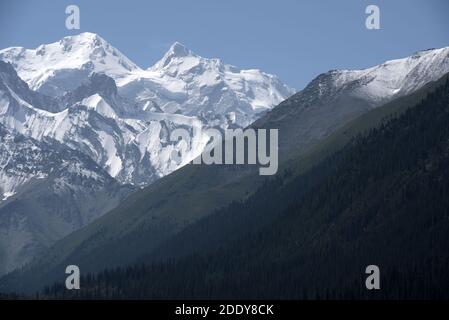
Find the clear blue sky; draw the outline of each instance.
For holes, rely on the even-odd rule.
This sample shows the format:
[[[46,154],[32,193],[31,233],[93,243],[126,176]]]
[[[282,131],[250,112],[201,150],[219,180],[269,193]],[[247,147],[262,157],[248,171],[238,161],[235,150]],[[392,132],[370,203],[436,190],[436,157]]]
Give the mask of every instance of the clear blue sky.
[[[196,53],[206,57],[219,57],[225,62],[244,68],[258,68],[277,75],[289,85],[300,89],[317,75],[330,69],[367,67],[391,59],[409,55],[416,51],[427,48],[449,46],[449,0],[284,0],[226,0],[140,1],[136,0],[116,1],[96,0],[80,1],[74,0],[66,1],[0,0],[0,48],[19,46],[33,48],[43,43],[54,42],[67,35],[88,31],[97,33],[142,67],[148,67],[158,60],[175,40],[183,43]],[[69,4],[78,4],[81,12],[81,30],[76,32],[65,29],[65,7]],[[381,11],[381,30],[366,30],[365,25],[365,9],[368,4],[377,4]]]

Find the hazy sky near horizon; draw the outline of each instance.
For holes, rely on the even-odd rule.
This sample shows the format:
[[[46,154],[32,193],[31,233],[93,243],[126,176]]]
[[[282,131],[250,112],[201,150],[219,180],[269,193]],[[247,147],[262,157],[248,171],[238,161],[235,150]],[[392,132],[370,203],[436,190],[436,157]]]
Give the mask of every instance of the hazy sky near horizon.
[[[404,57],[423,49],[449,46],[449,1],[443,0],[278,0],[182,0],[175,1],[159,0],[142,1],[67,0],[0,0],[0,49],[12,46],[34,48],[41,44],[54,42],[65,36],[87,31],[97,33],[140,66],[145,68],[150,66],[163,56],[173,42],[179,41],[201,56],[221,58],[224,62],[243,68],[257,68],[277,75],[290,86],[301,90],[314,76],[332,69],[345,69],[364,68],[392,59]],[[71,4],[79,5],[81,15],[81,30],[67,30],[65,26],[66,15],[65,8]],[[368,30],[365,26],[365,9],[370,3],[380,7],[380,30]]]

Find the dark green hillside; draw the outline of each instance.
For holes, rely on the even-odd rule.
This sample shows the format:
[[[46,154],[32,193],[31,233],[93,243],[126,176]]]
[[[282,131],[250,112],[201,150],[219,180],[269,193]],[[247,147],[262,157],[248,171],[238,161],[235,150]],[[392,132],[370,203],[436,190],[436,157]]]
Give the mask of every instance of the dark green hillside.
[[[424,98],[414,107],[351,141],[346,147],[326,159],[302,176],[294,177],[291,170],[267,182],[248,200],[234,204],[210,217],[195,224],[165,245],[190,254],[181,259],[172,259],[165,262],[104,271],[96,276],[85,276],[82,280],[83,289],[73,294],[79,297],[114,298],[363,298],[393,298],[402,299],[425,298],[448,298],[449,276],[449,100],[449,81],[446,77],[435,90]],[[371,264],[379,265],[381,272],[381,291],[365,291],[365,267]],[[61,297],[68,294],[60,285],[45,289],[46,296]],[[235,235],[223,243],[223,234]],[[178,247],[191,239],[193,244]]]

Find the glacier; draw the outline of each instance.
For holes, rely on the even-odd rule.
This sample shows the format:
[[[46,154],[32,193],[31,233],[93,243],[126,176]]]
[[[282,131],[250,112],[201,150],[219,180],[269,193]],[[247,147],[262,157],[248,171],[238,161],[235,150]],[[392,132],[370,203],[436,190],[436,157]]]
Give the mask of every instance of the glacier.
[[[10,94],[19,104],[21,118],[2,116],[0,121],[23,134],[39,140],[43,137],[50,137],[88,155],[122,184],[128,183],[142,187],[186,164],[201,153],[210,138],[203,133],[195,135],[195,128],[218,128],[223,130],[230,126],[246,127],[270,109],[293,94],[294,90],[285,85],[275,76],[256,70],[242,70],[222,62],[218,59],[207,59],[197,55],[178,42],[172,45],[163,58],[147,69],[140,68],[98,35],[89,32],[63,38],[58,42],[42,45],[35,49],[28,49],[16,47],[0,50],[0,60],[11,63],[19,76],[28,84],[29,88],[42,94],[59,98],[58,113],[54,107],[46,112],[23,101],[10,90]],[[171,131],[179,127],[186,128],[192,133],[191,144],[184,160],[181,164],[171,161],[169,155],[178,146],[168,140]]]

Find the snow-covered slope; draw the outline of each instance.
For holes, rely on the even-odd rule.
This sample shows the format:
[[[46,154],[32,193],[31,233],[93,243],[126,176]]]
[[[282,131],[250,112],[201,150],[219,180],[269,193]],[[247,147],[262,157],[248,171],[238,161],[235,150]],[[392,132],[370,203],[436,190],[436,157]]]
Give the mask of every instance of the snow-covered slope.
[[[131,101],[137,102],[138,108],[142,109],[150,104],[154,108],[160,107],[165,113],[179,113],[190,116],[196,116],[226,124],[229,118],[241,126],[245,126],[257,119],[259,113],[270,109],[294,93],[292,89],[288,87],[275,77],[257,70],[242,70],[223,63],[218,59],[205,59],[195,54],[179,43],[174,43],[164,57],[153,66],[145,70],[137,66],[98,35],[91,33],[82,33],[78,35],[66,37],[58,42],[40,46],[34,50],[17,47],[0,50],[0,59],[11,63],[21,78],[28,83],[31,89],[54,96],[75,89],[85,81],[91,72],[104,73],[116,81],[120,94]]]
[[[53,139],[88,156],[122,184],[128,183],[143,186],[171,172],[200,154],[208,140],[204,131],[193,129],[202,129],[203,123],[196,118],[175,114],[156,113],[149,111],[127,111],[134,109],[126,101],[119,96],[113,80],[105,75],[92,74],[81,86],[58,99],[58,103],[68,106],[61,111],[51,112],[34,107],[34,99],[29,99],[30,91],[25,83],[21,82],[10,65],[0,61],[0,83],[0,124],[34,140]],[[179,148],[182,142],[172,142],[169,138],[171,131],[180,127],[187,129],[191,134],[191,141],[182,163],[178,163],[170,159],[170,155],[173,150]]]
[[[396,96],[405,95],[418,89],[428,82],[436,80],[441,77],[449,71],[449,47],[438,49],[431,49],[418,52],[407,58],[392,60],[386,62],[380,65],[362,70],[343,70],[331,72],[332,84],[336,91],[353,86],[353,94],[371,101],[375,104],[382,103]]]
[[[200,57],[179,43],[174,43],[162,59],[149,69],[136,72],[118,81],[119,89],[121,94],[135,101],[142,107],[147,103],[155,104],[165,112],[182,114],[192,116],[197,116],[209,122],[214,121],[218,123],[229,121],[233,122],[242,127],[247,126],[259,117],[261,113],[267,111],[294,93],[292,89],[283,84],[278,78],[255,69],[251,70],[242,70],[230,65],[225,64],[219,59],[208,59]]]
[[[449,72],[449,47],[438,49],[432,49],[418,52],[409,57],[389,61],[373,67],[361,70],[333,70],[320,75],[311,81],[304,89],[283,102],[277,107],[255,122],[253,126],[268,128],[282,128],[279,132],[279,146],[281,154],[285,151],[284,156],[293,149],[304,150],[314,143],[326,137],[350,121],[372,109],[380,106],[394,99],[415,91],[431,81],[436,81],[444,75]]]
[[[262,114],[292,94],[292,90],[280,82],[276,77],[257,70],[242,70],[223,64],[220,60],[202,58],[176,42],[160,61],[147,70],[141,69],[96,34],[84,33],[76,36],[66,37],[59,42],[40,46],[35,49],[11,48],[0,50],[0,59],[11,63],[19,75],[33,90],[53,96],[58,103],[50,109],[34,105],[36,99],[25,99],[31,90],[8,85],[0,93],[0,123],[36,140],[49,137],[85,153],[121,183],[130,183],[143,186],[177,169],[201,153],[209,138],[197,128],[217,127],[224,129],[230,125],[245,126],[257,119]],[[168,139],[172,130],[181,127],[191,131],[191,142],[182,164],[171,161],[169,156],[173,150],[180,147],[179,143],[173,143]]]

